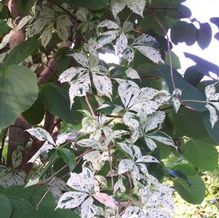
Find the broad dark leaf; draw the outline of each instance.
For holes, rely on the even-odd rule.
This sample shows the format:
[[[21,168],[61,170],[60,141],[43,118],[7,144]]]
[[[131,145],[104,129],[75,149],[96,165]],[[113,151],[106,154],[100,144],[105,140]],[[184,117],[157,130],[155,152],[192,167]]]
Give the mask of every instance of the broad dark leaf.
[[[190,139],[184,146],[183,144],[182,151],[183,153],[186,158],[197,167],[200,169],[207,170],[213,170],[217,167],[218,157],[217,151],[215,147],[212,145],[205,142],[194,139]]]
[[[14,64],[18,64],[22,62],[36,50],[39,46],[40,45],[36,37],[32,37],[17,46],[9,53],[4,62],[4,64],[9,65]]]
[[[17,116],[29,108],[36,101],[38,93],[38,88],[35,74],[30,70],[24,66],[16,65],[11,65],[6,67],[0,68],[0,129],[4,128],[12,124],[16,120]]]
[[[207,48],[209,45],[211,41],[212,37],[212,31],[210,25],[207,23],[200,23],[200,29],[198,31],[198,37],[197,41],[199,46],[203,49]]]
[[[181,179],[176,179],[174,182],[174,187],[183,199],[192,204],[200,204],[203,200],[205,196],[205,189],[206,189],[203,181],[200,176],[188,176],[188,180],[190,181],[191,185],[188,184],[185,180]]]

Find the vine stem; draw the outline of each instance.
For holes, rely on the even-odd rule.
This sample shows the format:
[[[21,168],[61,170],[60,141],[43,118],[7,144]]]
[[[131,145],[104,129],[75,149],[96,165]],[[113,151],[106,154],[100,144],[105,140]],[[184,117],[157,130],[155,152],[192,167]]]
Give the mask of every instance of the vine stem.
[[[196,100],[187,99],[185,100],[181,100],[181,102],[188,102],[201,103],[206,104],[207,102],[206,101]]]
[[[36,210],[38,210],[41,203],[48,193],[49,193],[50,189],[48,189],[44,194],[37,204],[36,206]]]
[[[96,116],[92,107],[86,94],[85,99],[86,103],[90,111],[93,118],[96,118]]]
[[[3,151],[6,139],[8,131],[8,128],[6,128],[3,134],[2,143],[2,144],[0,148],[0,163],[1,163]]]
[[[176,87],[173,74],[173,69],[172,65],[173,66],[171,53],[170,44],[170,40],[168,34],[163,25],[156,15],[154,14],[153,14],[156,21],[160,27],[162,31],[163,31],[167,38],[168,54],[169,58],[170,72],[171,80],[173,87],[174,91],[176,88]]]
[[[114,191],[114,179],[112,174],[113,172],[112,158],[111,147],[109,144],[108,149],[108,155],[109,159],[110,171],[111,182],[113,193]]]

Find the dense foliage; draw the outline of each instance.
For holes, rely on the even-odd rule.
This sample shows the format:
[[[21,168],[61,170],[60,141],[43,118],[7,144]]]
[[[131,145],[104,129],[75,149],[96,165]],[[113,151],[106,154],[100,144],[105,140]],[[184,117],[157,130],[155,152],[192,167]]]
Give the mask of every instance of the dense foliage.
[[[200,204],[205,197],[206,187],[201,175],[206,171],[213,171],[218,165],[218,155],[216,147],[219,141],[219,100],[218,81],[214,80],[209,72],[219,75],[218,66],[204,60],[193,54],[186,53],[185,56],[197,63],[185,71],[183,76],[176,71],[180,68],[180,61],[172,51],[172,46],[182,42],[192,46],[196,41],[203,50],[211,43],[212,33],[210,25],[191,18],[191,11],[183,4],[184,0],[49,0],[2,0],[0,4],[0,122],[1,135],[0,160],[0,210],[6,218],[29,217],[99,217],[174,217],[174,205],[173,192],[177,192],[186,201],[193,204]],[[115,59],[112,63],[105,58],[101,58],[103,54],[113,54]],[[212,18],[211,22],[219,27],[219,18]],[[205,75],[208,79],[202,80]]]

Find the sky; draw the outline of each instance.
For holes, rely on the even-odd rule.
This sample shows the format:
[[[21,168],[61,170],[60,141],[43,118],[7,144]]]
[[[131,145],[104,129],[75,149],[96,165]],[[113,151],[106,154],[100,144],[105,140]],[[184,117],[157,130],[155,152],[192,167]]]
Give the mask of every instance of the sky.
[[[202,50],[197,44],[197,42],[193,45],[188,47],[185,43],[181,43],[174,47],[173,51],[179,56],[181,63],[181,67],[183,70],[186,69],[194,64],[194,62],[184,56],[183,52],[186,52],[194,54],[207,60],[214,63],[219,66],[219,41],[212,37],[212,40],[210,44],[206,49]],[[210,18],[213,17],[219,17],[219,0],[187,0],[183,3],[188,7],[189,7],[192,12],[192,18],[194,17],[195,18],[201,22],[209,22]],[[219,31],[215,25],[211,24],[212,29],[213,31],[213,35],[217,32]]]

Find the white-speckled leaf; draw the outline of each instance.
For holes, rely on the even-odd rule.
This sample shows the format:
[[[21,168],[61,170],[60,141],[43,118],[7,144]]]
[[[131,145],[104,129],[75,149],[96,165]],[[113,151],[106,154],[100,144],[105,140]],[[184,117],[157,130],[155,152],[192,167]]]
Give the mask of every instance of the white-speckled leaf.
[[[114,39],[115,40],[118,35],[118,31],[116,30],[111,30],[106,32],[105,32],[101,34],[100,38],[98,39],[96,48],[98,49],[101,48],[106,45],[111,43]]]
[[[127,60],[129,64],[133,61],[135,55],[134,51],[131,47],[127,47],[129,48],[125,49],[125,52],[124,50],[122,57],[123,55],[123,58]]]
[[[135,206],[130,206],[128,207],[127,207],[125,211],[121,217],[122,218],[147,218],[143,212],[139,207]]]
[[[212,128],[213,128],[215,124],[218,120],[217,112],[216,111],[215,107],[214,107],[211,105],[210,104],[206,104],[205,106],[208,110],[210,114],[210,121]]]
[[[55,145],[55,143],[52,137],[49,132],[46,131],[46,130],[39,127],[35,128],[33,128],[26,130],[30,135],[34,137],[40,141],[46,141],[50,144]]]
[[[87,193],[79,192],[75,192],[71,191],[73,192],[67,192],[62,195],[59,200],[57,206],[57,208],[70,208],[72,209],[77,207],[81,205],[84,201],[88,195]]]
[[[100,72],[95,72],[91,75],[93,75],[93,82],[95,86],[96,89],[100,96],[108,96],[106,97],[111,98],[112,92],[112,83],[110,78],[106,75]]]
[[[116,208],[116,203],[115,199],[111,196],[105,193],[102,193],[98,192],[94,194],[93,197],[98,201],[107,207],[114,208]]]
[[[79,67],[75,68],[76,67],[72,67],[68,69],[63,72],[59,77],[59,82],[63,83],[68,82],[69,82],[77,76],[84,75],[82,74],[86,73],[87,69]]]
[[[216,91],[215,85],[213,84],[211,84],[205,87],[205,94],[207,98],[208,99],[215,95]]]
[[[127,5],[134,13],[139,15],[143,17],[143,14],[145,6],[146,1],[144,0],[126,0],[127,4]]]
[[[77,80],[73,80],[70,84],[69,94],[70,100],[70,106],[71,108],[74,102],[74,98],[77,96],[82,97],[82,96],[86,96],[87,92],[88,92],[90,87],[90,82],[91,84],[89,74],[84,74],[77,78]]]
[[[128,45],[128,40],[125,34],[123,33],[122,32],[118,38],[117,38],[115,46],[116,55],[121,55],[127,47]]]
[[[79,141],[77,141],[77,144],[82,147],[85,147],[98,148],[100,145],[101,144],[97,141],[93,139],[83,139]]]
[[[133,130],[138,130],[139,126],[139,122],[136,117],[134,113],[128,112],[126,112],[123,116],[123,118],[124,124],[131,128]]]
[[[97,213],[97,211],[98,211],[96,206],[94,205],[94,201],[92,197],[90,197],[86,199],[81,206],[81,218],[94,218]]]
[[[159,52],[159,51],[152,47],[148,46],[139,45],[137,46],[132,46],[135,48],[142,54],[153,62],[157,64],[160,62],[161,63],[163,63],[163,61]]]
[[[143,34],[141,35],[137,38],[134,40],[133,45],[140,45],[149,46],[153,47],[155,45],[156,41],[156,40],[155,38],[151,36],[146,34]]]
[[[68,15],[61,15],[57,17],[56,22],[56,27],[57,33],[60,39],[64,40],[64,41],[68,39],[69,35],[69,28],[72,24],[72,23]]]
[[[167,145],[171,146],[176,147],[176,146],[173,140],[172,139],[172,138],[165,136],[150,136],[150,138],[166,145]]]
[[[126,159],[122,159],[119,164],[118,169],[118,174],[123,174],[127,172],[132,171],[134,166],[134,162],[132,160]]]
[[[45,47],[46,47],[48,43],[49,43],[52,38],[54,27],[54,23],[52,23],[44,29],[40,37],[41,38],[41,42],[44,48]]]
[[[88,168],[84,167],[81,173],[77,174],[78,173],[70,173],[70,177],[67,182],[67,186],[68,185],[72,188],[78,191],[89,193],[91,192],[95,184],[95,179],[93,174]]]
[[[120,82],[118,89],[118,93],[122,102],[126,109],[127,108],[128,108],[134,104],[136,96],[139,94],[140,90],[137,84],[132,81],[128,80],[127,80]]]
[[[7,166],[0,165],[0,186],[2,186],[6,188],[15,185],[24,185],[24,181],[26,177],[26,175],[24,171],[18,170],[13,170],[9,168],[5,167]]]
[[[146,155],[141,157],[135,162],[138,163],[159,163],[159,162],[155,157],[148,155]]]
[[[120,28],[118,24],[110,20],[106,20],[102,21],[101,23],[99,23],[97,27],[99,28],[103,28],[104,27],[108,29],[119,29]]]
[[[124,9],[126,5],[126,1],[115,0],[111,0],[111,4],[112,12],[115,18],[117,17],[118,13],[119,13]]]
[[[181,103],[179,99],[175,97],[173,97],[172,100],[175,112],[177,113],[181,105]]]
[[[153,113],[147,117],[144,123],[143,129],[144,127],[144,133],[146,133],[152,130],[157,128],[158,126],[164,122],[165,116],[165,112],[161,111],[157,111]]]
[[[132,68],[128,68],[126,71],[127,78],[128,77],[132,79],[140,79],[138,72],[134,69]]]
[[[148,137],[146,137],[144,138],[146,143],[148,147],[151,151],[154,151],[157,147],[156,143],[151,139]]]
[[[12,156],[12,163],[13,169],[18,168],[22,161],[22,151],[18,148],[17,148],[13,151]]]
[[[78,8],[75,14],[76,18],[80,21],[86,23],[88,19],[88,15],[89,11],[85,8]]]
[[[89,61],[86,55],[82,53],[78,53],[80,52],[76,53],[75,53],[72,55],[76,62],[77,62],[84,67],[88,67],[89,65]]]
[[[121,177],[120,176],[114,186],[114,193],[118,192],[122,192],[121,193],[126,191],[126,187],[124,186],[123,181]]]

